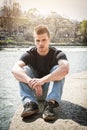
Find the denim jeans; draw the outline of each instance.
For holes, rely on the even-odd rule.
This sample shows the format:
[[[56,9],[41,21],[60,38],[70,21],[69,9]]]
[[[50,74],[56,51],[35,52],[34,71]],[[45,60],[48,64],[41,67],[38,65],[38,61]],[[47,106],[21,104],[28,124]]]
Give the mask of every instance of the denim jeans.
[[[20,82],[19,83],[20,89],[20,93],[22,100],[23,105],[27,103],[25,102],[28,102],[32,101],[37,103],[38,105],[38,101],[42,101],[46,100],[44,101],[54,100],[59,104],[61,100],[62,92],[65,79],[65,78],[59,81],[54,81],[54,82],[52,81],[48,83],[45,83],[42,87],[43,91],[43,95],[39,97],[38,98],[35,94],[35,91],[30,88],[26,83]],[[33,78],[37,78],[37,74],[36,73],[33,69],[33,68],[26,66],[24,68],[25,73],[31,77]],[[50,71],[51,74],[56,68],[57,70],[58,65],[55,65]]]

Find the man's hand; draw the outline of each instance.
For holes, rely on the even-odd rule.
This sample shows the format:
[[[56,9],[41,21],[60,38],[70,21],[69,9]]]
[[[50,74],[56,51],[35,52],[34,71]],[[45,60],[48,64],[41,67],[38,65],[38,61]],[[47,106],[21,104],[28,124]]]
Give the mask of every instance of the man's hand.
[[[41,96],[42,94],[42,85],[44,84],[41,79],[35,78],[31,79],[30,79],[28,83],[28,86],[33,90],[35,90],[37,96]]]
[[[42,86],[44,84],[42,80],[42,79],[37,78],[33,78],[30,82],[30,86],[31,85],[33,89],[37,86]]]
[[[42,94],[42,86],[38,86],[34,89],[35,91],[37,96],[41,96]]]

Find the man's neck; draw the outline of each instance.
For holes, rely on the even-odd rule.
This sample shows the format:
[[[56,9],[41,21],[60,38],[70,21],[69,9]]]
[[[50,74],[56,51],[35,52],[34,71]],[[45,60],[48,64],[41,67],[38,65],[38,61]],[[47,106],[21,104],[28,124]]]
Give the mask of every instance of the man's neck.
[[[38,54],[42,56],[46,56],[48,54],[49,50],[49,48],[47,51],[43,52],[41,52],[37,50]]]

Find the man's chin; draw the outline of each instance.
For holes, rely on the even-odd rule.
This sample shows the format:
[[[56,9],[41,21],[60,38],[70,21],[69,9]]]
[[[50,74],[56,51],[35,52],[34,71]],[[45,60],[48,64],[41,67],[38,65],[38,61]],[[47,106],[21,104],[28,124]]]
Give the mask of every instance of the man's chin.
[[[44,48],[40,48],[39,50],[40,52],[44,52],[45,51]]]

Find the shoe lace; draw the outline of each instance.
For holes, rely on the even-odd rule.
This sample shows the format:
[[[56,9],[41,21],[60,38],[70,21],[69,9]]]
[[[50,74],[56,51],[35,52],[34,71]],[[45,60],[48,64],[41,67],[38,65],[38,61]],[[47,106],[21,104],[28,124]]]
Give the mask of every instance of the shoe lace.
[[[24,106],[24,108],[28,108],[30,105],[30,103],[26,103]]]
[[[54,104],[51,102],[47,102],[45,105],[44,109],[49,110],[51,112],[53,112]]]

